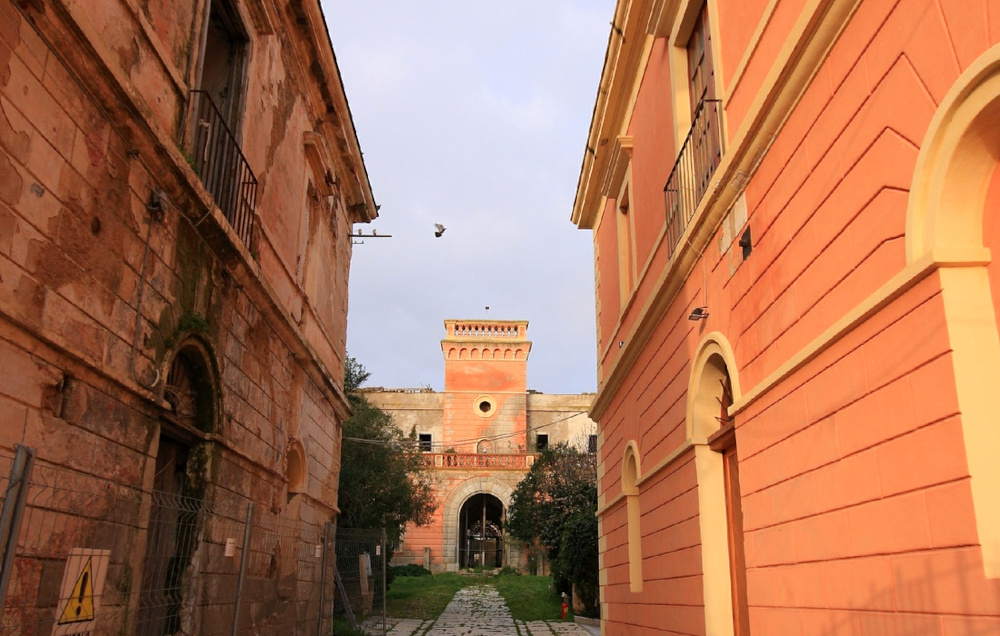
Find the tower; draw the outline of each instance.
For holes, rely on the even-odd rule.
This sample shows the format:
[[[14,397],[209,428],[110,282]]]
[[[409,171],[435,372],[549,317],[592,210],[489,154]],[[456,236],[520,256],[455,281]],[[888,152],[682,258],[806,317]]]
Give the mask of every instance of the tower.
[[[527,360],[532,344],[525,338],[528,321],[480,320],[445,320],[446,336],[441,342],[445,363],[445,384],[441,441],[444,447],[453,447],[457,452],[498,453],[523,453],[526,449]]]

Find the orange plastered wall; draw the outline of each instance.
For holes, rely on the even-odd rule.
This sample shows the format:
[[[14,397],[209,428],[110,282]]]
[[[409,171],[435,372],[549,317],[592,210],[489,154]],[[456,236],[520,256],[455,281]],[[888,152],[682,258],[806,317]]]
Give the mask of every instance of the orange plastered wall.
[[[723,86],[728,90],[739,65],[752,52],[747,49],[751,44],[754,32],[764,16],[765,10],[769,4],[768,0],[716,0],[719,38],[722,44],[722,56],[721,63]],[[779,4],[794,5],[795,3],[784,2]]]
[[[772,386],[737,418],[752,633],[971,633],[975,625],[991,634],[1000,611],[1000,586],[982,575],[949,346],[937,276],[931,276],[889,303],[836,344]],[[920,144],[938,104],[961,71],[1000,36],[1000,2],[865,0],[840,36],[776,138],[745,191],[755,248],[749,260],[718,253],[718,231],[601,416],[603,477],[599,491],[609,500],[618,495],[623,451],[630,438],[639,444],[644,472],[682,444],[690,362],[698,343],[711,331],[720,331],[735,350],[737,373],[744,393],[755,388],[905,268],[904,240],[906,207]],[[672,567],[644,568],[647,585],[660,585],[655,610],[642,610],[644,596],[629,593],[624,501],[603,514],[610,619],[644,633],[644,616],[680,599],[702,620],[700,627],[674,629],[679,633],[704,632],[699,588],[670,583]],[[730,136],[735,133],[804,3],[798,0],[779,1],[727,110]],[[651,556],[663,541],[681,540],[691,519],[669,509],[682,475],[670,473],[641,484],[643,555]],[[986,246],[1000,251],[1000,225],[993,214],[986,220]],[[634,157],[652,156],[655,136],[636,134]],[[707,303],[711,318],[698,324],[685,319],[691,307]],[[721,31],[746,39],[746,26],[736,26],[729,15],[722,17]],[[1000,207],[1000,185],[994,178],[986,210]],[[633,117],[647,119],[645,80]],[[1000,297],[998,265],[989,265],[995,299]],[[667,261],[655,254],[650,280],[656,280]],[[726,78],[736,55],[723,43]],[[618,352],[614,346],[603,363],[607,375]],[[641,286],[638,297],[647,299],[651,289]],[[665,473],[685,463],[680,457]]]
[[[879,626],[877,633],[942,633],[928,629],[941,621],[909,612],[1000,615],[1000,583],[984,579],[978,550],[972,501],[938,276],[931,275],[775,388],[740,416],[739,440],[748,587],[755,627],[770,634],[788,620],[804,626],[839,622],[864,632]],[[979,620],[956,616],[949,619],[959,634]],[[783,606],[783,613],[772,612],[767,606]],[[829,610],[818,615],[813,608]]]
[[[456,360],[448,359],[445,366],[445,395],[443,415],[443,436],[442,443],[446,446],[454,444],[458,452],[476,452],[476,439],[501,435],[505,437],[493,441],[493,451],[512,450],[520,445],[522,452],[526,447],[526,360]],[[492,401],[496,409],[486,417],[479,408],[479,401],[485,397]]]
[[[632,199],[630,212],[633,216],[637,269],[640,273],[652,253],[656,241],[663,229],[665,220],[664,187],[673,165],[676,154],[673,136],[673,114],[669,90],[664,90],[670,83],[668,46],[665,38],[654,41],[629,128],[629,134],[635,139],[641,139],[641,143],[635,144],[630,164],[632,172]]]
[[[598,309],[599,352],[602,352],[615,335],[615,328],[621,312],[617,248],[617,229],[614,215],[616,211],[614,201],[610,199],[606,204],[601,216],[601,221],[594,231],[595,248],[597,255],[595,264],[598,269],[596,293]]]
[[[739,129],[760,87],[769,73],[793,26],[807,4],[806,0],[779,0],[769,17],[754,48],[748,55],[745,26],[738,25],[732,14],[734,5],[749,5],[746,10],[748,15],[760,11],[760,0],[744,3],[739,0],[721,0],[719,13],[722,30],[723,71],[725,82],[724,92],[732,95],[726,107],[727,127],[731,136]],[[745,63],[742,76],[733,77],[737,69],[734,64]],[[732,36],[736,39],[730,42],[728,36]],[[723,18],[723,8],[727,14]]]
[[[604,601],[609,604],[608,621],[633,625],[640,633],[665,633],[694,634],[703,633],[704,625],[697,492],[693,455],[687,457],[643,486],[643,502],[641,506],[641,533],[644,581],[641,593],[630,590],[625,502],[621,501],[603,516],[603,529],[607,545],[604,555],[604,566],[607,571],[607,584],[604,589]]]
[[[957,78],[958,70],[942,20],[934,29],[935,12],[886,16],[872,10],[877,3],[864,3],[841,37],[768,153],[746,192],[755,242],[752,267],[741,267],[731,282],[732,295],[741,300],[734,309],[734,342],[738,342],[744,382],[754,384],[901,270],[905,260],[903,240],[907,199],[919,145],[936,107],[934,96],[927,87]],[[939,37],[920,45],[943,57],[939,65],[920,64],[926,53],[914,58],[892,48],[897,31],[934,31]]]

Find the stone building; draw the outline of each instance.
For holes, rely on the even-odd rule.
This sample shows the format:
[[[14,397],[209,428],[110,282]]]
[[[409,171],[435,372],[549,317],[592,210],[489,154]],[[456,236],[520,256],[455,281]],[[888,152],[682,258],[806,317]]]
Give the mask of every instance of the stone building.
[[[990,254],[1000,243],[997,130],[1000,125],[1000,3],[981,0],[618,0],[572,215],[574,225],[593,232],[597,291],[599,389],[591,415],[599,427],[599,499],[602,619],[605,634],[818,635],[1000,633],[1000,465],[993,457],[1000,442],[993,399],[1000,382],[1000,270]]]
[[[369,402],[390,414],[404,434],[414,434],[431,469],[438,507],[431,523],[423,527],[407,526],[402,543],[393,558],[394,564],[418,563],[436,572],[476,566],[529,568],[520,547],[507,539],[503,532],[505,516],[514,489],[532,465],[540,449],[563,442],[594,451],[597,442],[595,426],[586,414],[593,400],[593,394],[549,395],[527,390],[527,362],[532,343],[527,340],[527,321],[478,320],[445,320],[446,337],[440,342],[445,363],[445,383],[443,393],[425,389],[367,389],[365,395]]]
[[[252,628],[259,634],[315,633],[320,605],[329,601],[328,555],[337,508],[341,423],[350,410],[342,391],[352,224],[374,220],[377,212],[319,0],[91,0],[0,0],[0,474],[6,479],[17,447],[35,451],[20,530],[3,549],[17,551],[0,628],[45,631],[74,612],[92,633],[227,634]],[[67,579],[72,561],[82,553],[93,576]],[[60,579],[79,591],[79,602],[59,595]]]

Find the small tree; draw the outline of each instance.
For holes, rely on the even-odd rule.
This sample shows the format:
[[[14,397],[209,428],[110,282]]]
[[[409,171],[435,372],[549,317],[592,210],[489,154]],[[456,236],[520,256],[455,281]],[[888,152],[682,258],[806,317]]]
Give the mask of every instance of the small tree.
[[[387,537],[387,559],[391,559],[392,547],[399,541],[407,522],[423,525],[429,522],[436,506],[428,471],[413,435],[405,436],[394,424],[391,416],[367,401],[357,390],[371,375],[353,358],[348,356],[345,368],[345,388],[355,413],[344,422],[339,493],[339,526],[356,528],[385,528]]]
[[[592,547],[588,544],[590,533],[588,524],[592,523],[596,529],[597,488],[596,481],[596,456],[562,443],[544,451],[514,491],[508,513],[507,528],[511,535],[527,545],[537,543],[545,550],[552,568],[553,577],[558,591],[569,593],[574,584],[588,609],[596,610],[598,574],[596,531],[593,535]]]

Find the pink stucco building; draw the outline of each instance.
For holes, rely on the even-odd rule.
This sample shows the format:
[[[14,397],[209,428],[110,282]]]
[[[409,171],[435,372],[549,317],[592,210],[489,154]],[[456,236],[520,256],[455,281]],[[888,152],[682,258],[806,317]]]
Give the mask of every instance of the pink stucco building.
[[[618,0],[572,214],[574,225],[593,232],[597,294],[599,390],[591,416],[598,422],[602,622],[604,634],[813,635],[982,635],[1000,632],[1000,465],[993,457],[1000,440],[993,404],[1000,381],[999,276],[991,251],[1000,243],[997,131],[1000,126],[1000,3],[985,0]]]

